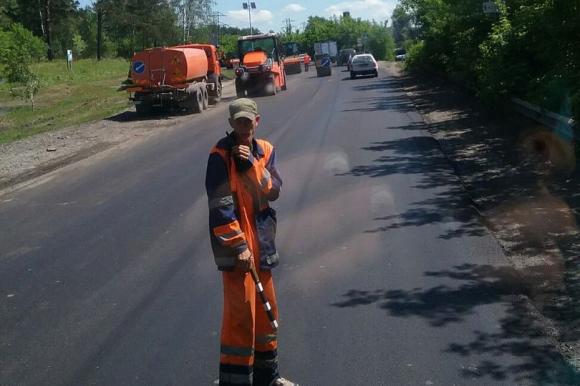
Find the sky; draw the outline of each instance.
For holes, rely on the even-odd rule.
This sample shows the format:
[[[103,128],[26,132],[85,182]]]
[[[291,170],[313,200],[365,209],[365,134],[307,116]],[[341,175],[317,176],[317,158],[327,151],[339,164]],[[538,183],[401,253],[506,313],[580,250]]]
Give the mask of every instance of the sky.
[[[349,1],[333,0],[289,0],[285,1],[277,0],[254,0],[256,7],[252,12],[252,27],[257,27],[263,32],[273,31],[280,32],[285,28],[286,19],[290,19],[293,30],[298,29],[302,30],[309,16],[331,17],[333,15],[341,15],[343,11],[349,11],[352,17],[381,22],[389,19],[395,6],[400,0],[353,0]],[[249,27],[249,18],[248,11],[242,8],[242,3],[250,0],[223,0],[216,1],[215,11],[221,13],[220,22],[235,27]],[[79,0],[82,7],[92,4],[93,0]]]

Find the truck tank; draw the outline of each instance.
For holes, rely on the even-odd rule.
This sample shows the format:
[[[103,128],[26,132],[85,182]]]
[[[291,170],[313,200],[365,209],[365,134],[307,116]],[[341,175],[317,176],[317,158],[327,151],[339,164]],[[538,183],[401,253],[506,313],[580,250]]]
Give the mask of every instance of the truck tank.
[[[131,69],[131,76],[135,85],[147,88],[154,88],[164,85],[168,85],[178,87],[183,87],[187,84],[206,76],[208,71],[208,62],[206,54],[204,50],[195,48],[153,48],[134,54]]]

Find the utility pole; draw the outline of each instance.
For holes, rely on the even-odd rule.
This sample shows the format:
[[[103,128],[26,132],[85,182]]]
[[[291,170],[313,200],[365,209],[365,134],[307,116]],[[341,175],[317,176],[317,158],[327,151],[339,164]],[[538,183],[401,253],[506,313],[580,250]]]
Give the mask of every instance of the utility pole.
[[[186,6],[184,3],[183,7],[183,11],[182,15],[183,21],[183,43],[186,43],[187,39],[187,13]]]
[[[251,2],[247,1],[242,3],[243,7],[243,9],[247,9],[248,10],[249,20],[250,31],[250,35],[253,35],[252,25],[251,16],[251,9],[256,9],[256,5],[255,2]]]
[[[44,10],[44,22],[45,26],[44,29],[46,42],[48,47],[47,56],[50,62],[54,59],[52,44],[52,29],[51,10],[52,8],[51,4],[51,0],[44,0],[42,5]]]
[[[219,45],[220,33],[220,17],[226,16],[222,13],[218,12],[216,13],[211,14],[208,16],[212,17],[213,21],[212,21],[216,29],[216,38],[214,43],[217,45]]]
[[[101,1],[97,1],[95,5],[97,16],[97,46],[96,48],[97,60],[100,61],[102,57],[102,34],[103,14],[104,10]]]

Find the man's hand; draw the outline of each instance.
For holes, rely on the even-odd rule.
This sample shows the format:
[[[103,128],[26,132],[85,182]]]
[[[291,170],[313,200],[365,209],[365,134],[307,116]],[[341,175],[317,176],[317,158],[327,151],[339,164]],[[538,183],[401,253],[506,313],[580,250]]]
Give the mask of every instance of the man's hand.
[[[232,149],[232,153],[234,157],[243,160],[249,160],[249,158],[251,153],[250,151],[250,147],[245,145],[234,145]]]
[[[245,272],[249,272],[253,263],[253,256],[250,250],[246,249],[245,251],[237,255],[236,262],[237,267],[244,271]]]

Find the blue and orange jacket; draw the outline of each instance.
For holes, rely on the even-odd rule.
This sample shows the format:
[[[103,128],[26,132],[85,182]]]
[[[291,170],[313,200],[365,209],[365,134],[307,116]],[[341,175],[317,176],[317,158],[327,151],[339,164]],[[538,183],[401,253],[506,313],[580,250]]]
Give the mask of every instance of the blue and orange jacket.
[[[269,206],[269,202],[278,199],[282,182],[275,166],[275,151],[273,146],[265,140],[253,139],[252,154],[249,161],[234,160],[231,154],[231,148],[236,144],[231,136],[225,136],[211,149],[206,174],[206,188],[209,204],[209,222],[210,238],[215,261],[219,270],[226,271],[234,270],[236,256],[249,248],[261,269],[270,269],[278,264],[278,255],[275,247],[276,217],[275,211]]]

